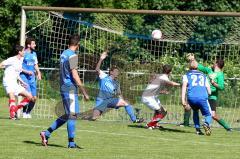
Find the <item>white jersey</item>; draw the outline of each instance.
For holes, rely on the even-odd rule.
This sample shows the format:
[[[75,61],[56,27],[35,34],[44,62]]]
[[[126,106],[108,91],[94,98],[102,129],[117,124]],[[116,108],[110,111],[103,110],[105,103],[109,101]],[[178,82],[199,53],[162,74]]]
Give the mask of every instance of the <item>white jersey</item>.
[[[164,82],[169,81],[168,75],[166,74],[156,74],[152,80],[151,83],[149,83],[147,87],[144,91],[142,96],[144,97],[157,96],[160,94],[160,91],[164,91],[166,88],[166,83]]]
[[[17,80],[21,71],[22,71],[22,67],[23,57],[19,59],[17,56],[15,56],[8,58],[9,59],[3,61],[2,63],[5,68],[3,79],[3,85],[9,84],[13,82],[17,82]]]

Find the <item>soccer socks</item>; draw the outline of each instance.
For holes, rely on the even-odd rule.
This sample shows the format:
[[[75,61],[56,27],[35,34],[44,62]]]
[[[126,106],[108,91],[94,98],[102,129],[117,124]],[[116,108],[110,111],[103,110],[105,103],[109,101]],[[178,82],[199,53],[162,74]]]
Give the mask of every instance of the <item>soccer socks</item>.
[[[183,125],[185,126],[189,126],[190,122],[189,122],[191,114],[191,110],[184,110],[184,118]]]
[[[199,114],[198,111],[193,111],[193,117],[194,125],[196,129],[199,128],[200,128]]]
[[[28,98],[24,98],[19,104],[17,107],[19,108],[17,109],[20,109],[28,104],[29,104],[30,100]]]
[[[60,117],[54,122],[53,122],[51,126],[46,130],[45,135],[48,137],[50,137],[51,133],[63,125],[66,121],[67,120],[65,120]]]
[[[69,119],[67,122],[67,128],[69,141],[69,145],[70,147],[75,145],[74,140],[75,134],[75,130],[76,120]]]
[[[224,119],[220,119],[219,121],[216,121],[227,130],[231,129],[230,128],[230,126],[226,123]]]
[[[30,101],[28,105],[28,110],[27,108],[26,112],[28,115],[34,107],[35,103],[36,102]]]
[[[134,121],[132,122],[136,121],[136,117],[134,113],[133,107],[130,105],[128,105],[124,107],[125,109],[125,110],[129,116],[131,120],[132,121]]]
[[[9,108],[10,118],[13,119],[14,119],[17,109],[17,108],[15,104],[16,104],[14,99],[9,99]]]

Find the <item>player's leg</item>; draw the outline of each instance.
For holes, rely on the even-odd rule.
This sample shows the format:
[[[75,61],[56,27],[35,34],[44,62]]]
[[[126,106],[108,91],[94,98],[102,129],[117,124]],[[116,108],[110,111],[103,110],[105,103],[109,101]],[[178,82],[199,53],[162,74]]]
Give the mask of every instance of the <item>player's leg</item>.
[[[29,93],[31,93],[30,84],[29,86],[29,81],[26,77],[25,74],[20,74],[21,79],[27,84],[25,88]],[[27,116],[27,112],[26,114],[28,107],[28,105],[27,105],[25,106],[24,106],[22,110],[23,114],[23,118],[29,118]]]
[[[142,97],[142,102],[152,110],[154,111],[154,113],[153,117],[149,123],[147,123],[147,127],[150,128],[156,127],[158,126],[157,123],[164,118],[167,113],[167,112],[164,108],[159,105],[161,105],[159,100],[152,96],[150,97]]]
[[[137,119],[135,114],[134,113],[133,106],[129,104],[129,103],[124,100],[120,98],[113,98],[110,104],[108,104],[108,107],[114,106],[116,108],[120,107],[124,107],[126,112],[129,116],[132,122],[135,123],[140,123],[144,121],[142,118],[138,119]]]
[[[182,123],[178,125],[183,127],[186,126],[190,126],[190,122],[191,112],[191,108],[190,110],[184,109],[184,116],[183,123]]]
[[[37,89],[36,85],[37,87],[36,80],[35,80],[31,82],[29,86],[30,86],[31,93],[33,97],[33,100],[31,100],[28,106],[28,109],[26,111],[27,117],[30,118],[31,118],[31,114],[30,114],[35,105],[37,98]]]
[[[205,131],[206,135],[209,135],[207,136],[211,135],[211,131],[210,124],[212,123],[212,119],[211,108],[209,104],[208,100],[200,100],[199,102],[199,106],[202,114],[204,117],[204,124],[202,125]]]
[[[223,127],[228,131],[231,131],[232,130],[228,123],[222,118],[219,117],[216,112],[217,102],[217,101],[213,99],[209,99],[209,103],[211,107],[212,111],[212,118],[216,121]]]
[[[10,119],[15,120],[15,116],[17,109],[15,98],[14,92],[10,92],[8,93],[9,99],[9,107]]]
[[[98,119],[107,108],[107,105],[106,100],[105,102],[102,98],[98,98],[97,96],[96,101],[96,105],[94,109],[93,108],[93,112],[91,120],[94,121]]]

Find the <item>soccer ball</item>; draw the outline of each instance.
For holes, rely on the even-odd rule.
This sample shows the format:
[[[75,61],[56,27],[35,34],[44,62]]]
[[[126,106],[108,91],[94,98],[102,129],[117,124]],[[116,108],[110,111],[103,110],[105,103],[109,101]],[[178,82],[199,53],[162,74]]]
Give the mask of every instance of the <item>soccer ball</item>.
[[[161,30],[155,29],[157,30],[153,30],[151,36],[153,40],[160,40],[162,38],[162,34]]]

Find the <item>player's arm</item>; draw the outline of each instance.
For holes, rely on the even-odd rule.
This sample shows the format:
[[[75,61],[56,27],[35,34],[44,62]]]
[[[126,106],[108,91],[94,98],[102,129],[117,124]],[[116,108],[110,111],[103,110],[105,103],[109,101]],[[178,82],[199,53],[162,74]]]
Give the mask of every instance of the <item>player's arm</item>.
[[[5,68],[5,64],[4,66],[3,62],[0,63],[0,68]]]
[[[211,90],[210,85],[208,79],[206,82],[206,86],[208,94],[209,95],[211,95]]]
[[[224,75],[220,76],[217,77],[217,82],[216,82],[213,80],[211,80],[211,84],[215,87],[220,90],[224,90]]]
[[[26,83],[22,80],[20,76],[18,76],[17,79],[25,89],[27,87],[27,83]]]
[[[104,51],[101,55],[99,60],[96,66],[95,70],[96,70],[99,75],[101,71],[100,69],[102,62],[107,56],[107,51]]]
[[[29,75],[33,75],[33,72],[31,71],[27,71],[29,70],[22,69],[22,72],[25,74]]]
[[[76,69],[72,69],[71,72],[74,80],[76,84],[77,85],[84,96],[84,98],[88,100],[89,98],[89,97],[86,91],[80,78]]]
[[[180,86],[180,83],[179,83],[172,81],[166,81],[168,80],[165,81],[167,85],[172,86]]]
[[[35,68],[38,80],[41,80],[42,77],[41,74],[38,64],[35,64],[34,67]]]
[[[83,95],[86,100],[90,99],[89,98],[89,97],[84,87],[83,88],[83,84],[78,74],[77,67],[78,69],[78,56],[76,55],[74,55],[69,58],[69,63],[71,71],[72,76],[76,84],[79,88]]]
[[[183,107],[186,107],[187,106],[186,97],[187,85],[187,81],[183,81],[182,88],[182,96],[181,94],[182,103]]]

